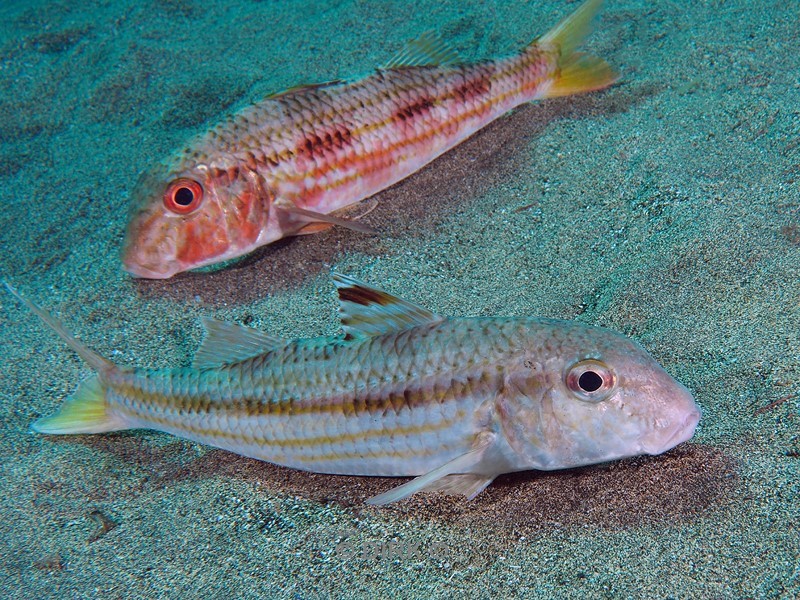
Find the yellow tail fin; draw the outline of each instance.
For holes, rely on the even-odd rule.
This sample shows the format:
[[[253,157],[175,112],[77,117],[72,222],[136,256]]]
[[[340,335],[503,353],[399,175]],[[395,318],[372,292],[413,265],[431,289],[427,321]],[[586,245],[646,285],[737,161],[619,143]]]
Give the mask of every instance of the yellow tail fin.
[[[104,387],[99,376],[95,375],[81,384],[76,392],[66,401],[55,415],[42,418],[32,424],[32,429],[40,433],[53,434],[104,433],[128,428],[121,418],[109,413],[107,406]],[[9,284],[3,281],[7,290],[24,304],[52,329],[75,351],[102,376],[117,367],[112,363],[91,350],[74,337],[55,317],[26,299]]]
[[[101,433],[126,429],[126,425],[118,418],[108,413],[104,387],[96,375],[81,383],[75,394],[68,398],[56,414],[39,419],[30,426],[34,431],[45,434],[76,434]]]
[[[549,32],[534,42],[541,46],[555,47],[559,53],[559,74],[545,97],[556,97],[598,90],[609,86],[619,79],[619,75],[604,59],[575,51],[591,30],[591,22],[601,7],[603,0],[587,0],[573,13],[561,22]]]

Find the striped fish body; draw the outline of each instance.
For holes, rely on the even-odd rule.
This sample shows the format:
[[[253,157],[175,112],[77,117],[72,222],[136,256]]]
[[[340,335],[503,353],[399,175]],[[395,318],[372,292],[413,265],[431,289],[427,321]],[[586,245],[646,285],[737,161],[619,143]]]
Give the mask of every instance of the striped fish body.
[[[520,344],[515,342],[527,323],[498,319],[459,319],[367,338],[300,340],[234,364],[198,369],[192,368],[164,371],[115,369],[103,382],[109,415],[130,427],[155,429],[273,463],[314,472],[354,475],[420,475],[470,450],[476,438],[489,424],[491,405],[503,387],[505,365],[512,365]]]
[[[237,257],[288,235],[313,233],[336,224],[365,228],[329,214],[360,201],[410,175],[493,120],[522,103],[537,99],[600,89],[614,82],[617,75],[603,60],[575,52],[601,2],[589,0],[569,18],[515,56],[465,65],[442,43],[427,35],[413,42],[403,56],[368,77],[352,82],[336,82],[288,90],[241,111],[196,139],[186,148],[145,175],[134,190],[123,261],[128,272],[141,277],[164,278],[185,270]]]
[[[412,303],[348,277],[336,274],[344,336],[287,342],[237,325],[206,321],[208,335],[191,368],[150,370],[117,367],[81,344],[44,310],[25,302],[97,371],[54,415],[37,420],[33,429],[46,434],[96,433],[133,428],[154,429],[285,466],[324,473],[395,476],[413,475],[417,478],[371,500],[376,504],[395,501],[422,490],[439,490],[473,497],[501,473],[529,469],[560,469],[646,453],[658,454],[691,437],[700,415],[691,394],[655,363],[639,345],[618,334],[578,323],[530,318],[486,318],[446,319]]]

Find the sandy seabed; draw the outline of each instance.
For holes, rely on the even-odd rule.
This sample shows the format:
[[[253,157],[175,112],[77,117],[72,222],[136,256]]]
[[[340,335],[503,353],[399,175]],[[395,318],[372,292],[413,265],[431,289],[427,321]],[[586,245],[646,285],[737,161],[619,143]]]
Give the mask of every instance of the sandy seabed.
[[[0,595],[10,598],[511,597],[606,598],[793,598],[800,595],[800,416],[800,21],[795,3],[766,1],[609,1],[586,48],[620,68],[624,79],[606,92],[527,105],[490,126],[416,175],[378,195],[379,206],[364,220],[382,232],[377,238],[340,230],[278,243],[227,269],[156,282],[132,280],[118,262],[128,195],[139,173],[223,114],[288,86],[368,73],[421,31],[436,30],[469,60],[516,51],[576,7],[576,1],[291,2],[151,0],[142,2],[7,2],[0,6],[0,275],[53,311],[97,351],[121,364],[172,366],[188,364],[201,336],[199,315],[235,320],[287,337],[333,334],[337,329],[331,268],[357,276],[445,315],[533,315],[575,319],[616,329],[639,340],[667,370],[693,391],[704,413],[694,440],[665,454],[570,471],[504,476],[473,501],[433,494],[383,508],[366,507],[363,500],[396,484],[390,480],[324,476],[288,470],[147,431],[53,439],[29,432],[30,422],[55,410],[90,370],[10,296],[0,293],[0,422]]]

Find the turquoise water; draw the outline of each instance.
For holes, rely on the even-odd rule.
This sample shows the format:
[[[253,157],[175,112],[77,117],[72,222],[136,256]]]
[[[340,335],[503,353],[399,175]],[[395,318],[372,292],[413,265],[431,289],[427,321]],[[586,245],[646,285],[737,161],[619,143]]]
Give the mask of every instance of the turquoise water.
[[[138,3],[7,2],[0,6],[0,188],[1,275],[60,318],[95,350],[121,364],[163,366],[187,365],[201,338],[200,315],[236,320],[288,337],[336,332],[336,299],[327,274],[331,268],[350,273],[446,315],[537,315],[580,320],[616,329],[639,340],[668,371],[693,391],[704,415],[694,440],[666,454],[571,471],[503,477],[472,502],[429,495],[383,509],[365,508],[363,499],[390,488],[392,481],[304,474],[252,461],[154,433],[140,432],[56,439],[31,434],[29,423],[55,410],[90,370],[8,295],[0,295],[0,350],[5,360],[0,382],[0,480],[0,588],[4,597],[418,597],[791,598],[799,595],[798,400],[800,373],[800,112],[797,6],[787,2],[608,2],[586,48],[621,69],[623,80],[607,92],[525,106],[475,136],[410,179],[382,193],[367,221],[382,233],[375,238],[342,229],[275,244],[232,268],[160,282],[131,280],[118,262],[130,190],[141,172],[223,114],[288,86],[365,74],[422,31],[437,30],[468,60],[515,51],[574,9],[576,2],[254,2],[198,3],[163,0]]]

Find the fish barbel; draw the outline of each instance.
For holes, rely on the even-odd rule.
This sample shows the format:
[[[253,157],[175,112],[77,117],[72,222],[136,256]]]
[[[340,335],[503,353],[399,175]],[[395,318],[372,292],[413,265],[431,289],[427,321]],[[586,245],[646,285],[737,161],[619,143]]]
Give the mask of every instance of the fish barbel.
[[[524,102],[602,89],[617,81],[617,74],[604,60],[577,51],[602,0],[588,0],[569,17],[514,56],[465,65],[440,39],[428,34],[412,41],[397,57],[371,75],[354,81],[338,81],[290,89],[239,111],[142,176],[133,191],[123,258],[124,269],[137,277],[168,278],[180,272],[238,257],[286,236],[314,233],[336,224],[371,232],[367,226],[329,214],[362,200],[412,174],[495,119]]]
[[[474,497],[499,474],[530,469],[553,470],[602,462],[642,454],[659,454],[691,438],[701,414],[688,390],[666,373],[637,343],[614,332],[574,322],[534,318],[444,318],[414,304],[346,276],[333,275],[339,294],[343,336],[285,341],[236,324],[205,320],[207,336],[191,367],[156,370],[116,366],[82,345],[52,316],[15,293],[96,370],[55,415],[36,420],[32,429],[45,434],[97,433],[134,428],[153,429],[284,466],[321,473],[382,476],[417,476],[412,480],[369,500],[373,505],[397,501],[419,491],[441,491]]]

